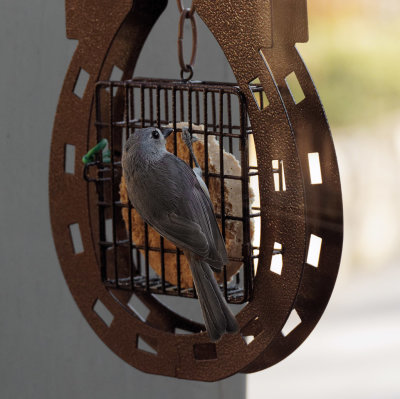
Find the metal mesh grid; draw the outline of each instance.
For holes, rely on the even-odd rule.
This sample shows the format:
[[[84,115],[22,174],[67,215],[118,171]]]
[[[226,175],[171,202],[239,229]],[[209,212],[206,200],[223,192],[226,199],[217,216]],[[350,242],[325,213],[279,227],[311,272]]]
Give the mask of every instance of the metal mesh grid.
[[[191,297],[197,297],[192,282],[191,287],[183,287],[181,281],[182,250],[167,248],[163,237],[159,237],[156,245],[149,240],[149,227],[144,223],[144,241],[141,246],[133,241],[132,234],[132,205],[121,201],[120,194],[122,149],[127,137],[137,129],[150,126],[162,127],[168,125],[174,128],[173,151],[177,156],[178,148],[177,136],[181,131],[181,122],[187,124],[190,132],[202,138],[204,144],[203,177],[208,187],[213,180],[219,181],[220,193],[220,203],[214,208],[225,240],[230,220],[241,224],[243,243],[240,256],[231,256],[228,249],[229,262],[239,262],[242,266],[228,282],[226,267],[224,267],[221,287],[228,302],[233,303],[243,303],[251,299],[254,274],[254,262],[258,255],[258,248],[251,244],[251,219],[260,217],[259,208],[252,207],[249,198],[249,179],[258,175],[257,167],[249,163],[249,138],[252,133],[248,118],[244,96],[236,85],[207,82],[184,82],[168,80],[136,79],[123,82],[98,82],[96,89],[96,116],[97,140],[108,139],[111,155],[111,163],[106,163],[100,157],[92,165],[97,166],[96,186],[98,198],[99,232],[99,250],[102,282],[108,287],[118,289],[148,291],[153,293]],[[236,180],[240,185],[241,214],[232,214],[226,205],[224,183],[228,180]],[[230,174],[225,171],[224,152],[232,153],[241,165],[240,173]],[[209,143],[213,136],[218,144],[218,170],[209,166]],[[166,276],[166,266],[165,257],[175,255],[176,281],[167,281]],[[159,253],[160,274],[154,272],[150,263],[150,253]],[[122,216],[123,209],[127,209],[129,216],[125,222]],[[258,91],[259,87],[253,86],[252,91]]]

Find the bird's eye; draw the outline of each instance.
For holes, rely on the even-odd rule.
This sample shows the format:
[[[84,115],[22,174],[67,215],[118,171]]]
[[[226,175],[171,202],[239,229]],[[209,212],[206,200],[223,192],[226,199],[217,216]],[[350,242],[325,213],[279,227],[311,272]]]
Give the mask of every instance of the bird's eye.
[[[160,136],[158,131],[157,130],[153,130],[152,132],[152,136],[154,139],[158,139],[159,137]]]

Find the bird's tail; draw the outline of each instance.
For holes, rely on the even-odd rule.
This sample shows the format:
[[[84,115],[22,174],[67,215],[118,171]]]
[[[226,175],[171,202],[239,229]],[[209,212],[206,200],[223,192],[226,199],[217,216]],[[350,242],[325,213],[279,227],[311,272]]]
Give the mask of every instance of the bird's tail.
[[[195,256],[190,256],[190,267],[201,307],[207,331],[212,341],[217,341],[226,332],[233,333],[239,331],[239,326],[234,315],[229,308],[219,288],[209,265],[205,262],[195,258]]]

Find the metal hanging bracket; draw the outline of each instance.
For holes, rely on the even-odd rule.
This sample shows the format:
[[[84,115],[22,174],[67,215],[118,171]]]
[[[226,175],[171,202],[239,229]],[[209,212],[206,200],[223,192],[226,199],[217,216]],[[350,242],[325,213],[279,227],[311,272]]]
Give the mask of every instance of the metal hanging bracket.
[[[104,213],[105,220],[99,220],[99,204],[105,208],[109,199],[119,207],[117,187],[112,193],[115,198],[99,200],[95,187],[82,178],[82,173],[91,163],[84,164],[79,160],[99,143],[96,127],[95,88],[97,81],[108,81],[116,64],[124,73],[124,78],[132,76],[142,48],[150,31],[168,3],[163,0],[66,0],[67,37],[80,40],[68,70],[59,100],[52,138],[49,174],[50,213],[54,241],[62,269],[72,294],[86,320],[107,346],[128,363],[145,372],[186,379],[216,381],[239,372],[253,372],[272,366],[293,352],[311,333],[325,309],[334,286],[340,261],[343,233],[342,202],[338,166],[328,123],[313,82],[294,44],[308,39],[306,0],[195,0],[189,11],[178,1],[182,22],[178,34],[178,45],[182,49],[180,63],[183,74],[192,74],[196,50],[194,45],[191,59],[187,65],[183,57],[183,25],[188,18],[195,32],[194,10],[210,30],[223,50],[235,76],[240,92],[244,97],[255,145],[259,183],[261,231],[257,273],[253,281],[252,297],[237,316],[241,333],[224,336],[218,343],[211,343],[200,325],[185,318],[165,306],[146,290],[135,294],[149,310],[147,318],[142,320],[128,305],[133,292],[108,288],[100,278],[101,256],[97,238],[106,220],[118,218],[120,213],[110,205]],[[122,120],[126,114],[123,98],[128,87],[121,83],[106,112],[115,112]],[[113,157],[121,153],[120,126],[113,126],[108,135],[112,160],[105,168],[116,167]],[[117,253],[105,250],[105,256],[129,256],[129,243],[120,241]],[[68,148],[74,148],[75,162],[74,172],[65,169]],[[119,176],[104,171],[103,177],[116,188]],[[122,222],[119,229],[112,231],[116,241],[127,232]],[[156,353],[145,352],[139,345],[143,339]],[[83,92],[76,90],[77,82],[87,77]],[[272,267],[272,259],[282,260],[282,266],[278,271]],[[75,245],[76,230],[80,236],[82,248]],[[317,243],[317,254],[310,253],[311,243]],[[98,309],[105,308],[111,317],[111,322]],[[288,324],[295,317],[297,324],[289,330]],[[178,334],[179,329],[187,330],[191,334]],[[312,168],[317,165],[317,180]],[[157,97],[152,106],[156,108]]]

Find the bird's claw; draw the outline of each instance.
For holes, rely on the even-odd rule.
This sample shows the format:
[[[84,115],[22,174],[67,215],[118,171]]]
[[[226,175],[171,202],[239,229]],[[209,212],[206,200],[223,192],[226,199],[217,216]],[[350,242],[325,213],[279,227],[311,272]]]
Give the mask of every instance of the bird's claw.
[[[186,146],[190,148],[192,144],[193,143],[200,140],[198,138],[190,134],[188,127],[183,127],[182,130],[182,138],[186,145]]]
[[[196,167],[199,168],[200,168],[200,166],[194,153],[192,143],[199,140],[197,138],[191,135],[188,128],[187,127],[183,127],[182,130],[182,138],[189,151],[194,162]]]

